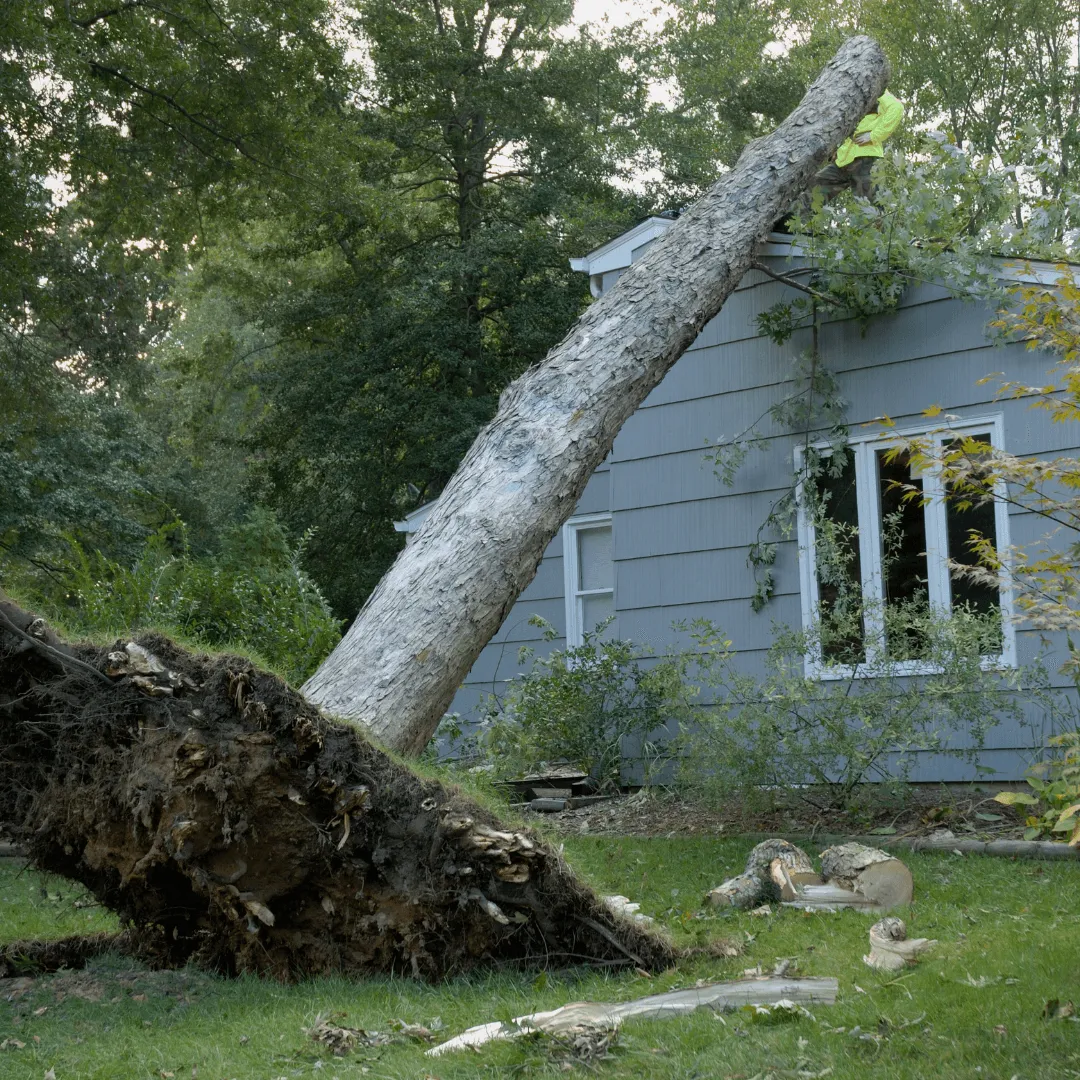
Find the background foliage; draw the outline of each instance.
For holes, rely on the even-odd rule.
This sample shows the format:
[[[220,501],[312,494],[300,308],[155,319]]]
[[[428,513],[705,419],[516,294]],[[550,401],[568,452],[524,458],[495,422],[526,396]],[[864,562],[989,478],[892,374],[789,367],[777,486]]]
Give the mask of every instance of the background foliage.
[[[473,0],[460,4],[352,0],[124,2],[10,0],[0,12],[0,539],[3,579],[11,588],[27,567],[61,576],[77,564],[76,551],[130,570],[156,531],[183,519],[186,559],[209,566],[224,557],[231,529],[270,510],[338,618],[352,617],[400,545],[392,521],[438,494],[508,381],[543,356],[588,301],[587,284],[567,263],[648,213],[683,205],[734,161],[744,145],[784,116],[843,36],[857,29],[877,34],[894,61],[893,89],[910,107],[898,155],[881,167],[882,214],[846,200],[826,210],[811,287],[857,313],[877,309],[913,278],[946,269],[964,289],[988,282],[979,260],[991,251],[1068,252],[1077,223],[1073,179],[1079,113],[1075,5],[1061,0],[965,0],[929,12],[916,0],[822,3],[817,0],[677,0],[660,17],[628,5],[612,24],[583,25],[569,0]],[[938,144],[926,145],[919,132],[929,124],[942,129]]]

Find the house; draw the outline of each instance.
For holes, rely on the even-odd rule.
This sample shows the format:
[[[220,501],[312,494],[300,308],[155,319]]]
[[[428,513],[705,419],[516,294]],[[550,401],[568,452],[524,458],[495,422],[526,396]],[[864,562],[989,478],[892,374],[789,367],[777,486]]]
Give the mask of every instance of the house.
[[[582,633],[612,615],[611,632],[639,643],[664,646],[674,639],[672,624],[705,616],[731,636],[744,671],[760,672],[776,624],[807,625],[820,600],[813,529],[802,519],[797,533],[776,548],[773,595],[760,612],[751,605],[756,583],[747,554],[778,495],[790,489],[801,438],[769,417],[769,409],[791,393],[794,359],[810,345],[810,330],[798,333],[781,347],[757,331],[756,317],[792,292],[759,270],[753,271],[620,432],[607,459],[591,478],[575,512],[549,546],[533,580],[476,663],[451,706],[467,724],[480,701],[519,671],[518,649],[527,644],[539,650],[580,643]],[[1053,423],[1023,401],[995,401],[993,384],[978,381],[996,371],[1028,383],[1044,383],[1048,358],[1017,345],[993,345],[986,333],[989,309],[960,301],[933,284],[912,287],[897,311],[863,324],[855,319],[826,322],[819,331],[818,353],[840,386],[853,450],[847,498],[834,504],[858,530],[863,587],[883,588],[880,529],[891,507],[879,478],[900,467],[882,454],[892,437],[933,431],[923,411],[934,404],[961,418],[953,425],[1018,455],[1074,452],[1079,426]],[[892,596],[918,577],[933,603],[943,608],[958,600],[1003,608],[1005,616],[998,666],[1031,662],[1043,647],[1042,635],[1009,622],[1009,596],[984,593],[951,578],[943,556],[973,524],[1001,545],[1034,543],[1047,529],[1034,515],[1000,504],[963,521],[933,496],[925,507],[904,514],[901,565],[887,585]],[[588,275],[593,296],[601,296],[672,220],[655,216],[571,264]],[[1021,777],[1035,738],[1021,725],[1006,722],[992,731],[980,763],[1002,781]],[[721,483],[706,455],[708,445],[741,432],[757,417],[766,448],[749,453],[729,486]],[[971,778],[973,768],[957,759],[928,758],[919,764],[912,779],[946,782]],[[790,237],[774,234],[761,245],[760,261],[782,273],[792,256]],[[560,641],[545,644],[530,616],[539,615],[558,630]],[[398,527],[411,532],[425,516],[423,507]],[[893,428],[870,423],[884,414],[892,418]],[[807,656],[807,671],[815,672],[822,658]],[[1049,657],[1051,672],[1060,665],[1061,655]]]

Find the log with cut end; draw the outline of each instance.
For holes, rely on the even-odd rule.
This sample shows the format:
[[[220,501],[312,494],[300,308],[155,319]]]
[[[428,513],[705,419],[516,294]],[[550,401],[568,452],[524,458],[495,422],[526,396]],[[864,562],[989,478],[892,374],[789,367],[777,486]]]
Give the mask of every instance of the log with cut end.
[[[130,923],[130,950],[171,965],[190,961],[224,972],[256,971],[290,979],[326,972],[393,973],[434,978],[481,965],[598,963],[659,969],[679,955],[665,936],[616,913],[577,879],[555,849],[537,836],[501,824],[491,813],[455,790],[415,774],[376,748],[352,725],[331,722],[281,681],[240,658],[194,656],[155,634],[106,650],[66,645],[50,632],[26,633],[33,616],[0,602],[0,819],[12,825],[32,864],[84,883],[99,901]]]
[[[786,890],[793,890],[795,882],[819,881],[809,858],[803,850],[783,839],[775,838],[761,842],[751,850],[743,873],[722,883],[707,894],[707,900],[714,905],[744,908],[752,908],[767,900],[777,900],[783,898]]]
[[[548,544],[571,513],[624,423],[711,320],[751,266],[760,240],[884,91],[890,69],[881,48],[868,37],[847,40],[812,85],[799,105],[773,133],[751,144],[732,168],[623,274],[616,286],[590,307],[544,361],[506,388],[493,421],[482,431],[418,532],[378,585],[339,645],[303,688],[309,699],[339,716],[359,722],[392,750],[420,753],[473,664],[535,572]]]
[[[869,954],[863,956],[864,963],[879,970],[894,971],[916,963],[919,955],[934,945],[936,941],[923,938],[908,940],[905,923],[897,917],[887,917],[870,927],[869,936],[871,949]]]
[[[889,853],[857,843],[847,843],[826,849],[821,855],[822,876],[827,883],[856,893],[881,910],[885,910],[912,903],[914,886],[912,875],[906,865]]]

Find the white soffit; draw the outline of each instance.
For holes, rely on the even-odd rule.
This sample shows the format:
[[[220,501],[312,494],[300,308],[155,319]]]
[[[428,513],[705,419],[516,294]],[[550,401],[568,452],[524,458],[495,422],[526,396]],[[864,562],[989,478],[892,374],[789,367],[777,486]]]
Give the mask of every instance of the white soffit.
[[[394,522],[395,531],[411,534],[417,532],[438,500],[433,500],[413,510],[405,516],[404,520]]]
[[[570,265],[573,270],[586,273],[591,276],[625,268],[631,265],[635,250],[641,248],[665,233],[670,226],[674,223],[673,219],[653,216],[594,250],[582,258],[570,259]]]

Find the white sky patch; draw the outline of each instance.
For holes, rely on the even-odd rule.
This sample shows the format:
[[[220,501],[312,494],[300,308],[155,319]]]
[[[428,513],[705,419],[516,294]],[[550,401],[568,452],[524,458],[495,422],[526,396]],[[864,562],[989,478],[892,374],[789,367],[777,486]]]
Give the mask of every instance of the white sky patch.
[[[624,26],[638,19],[643,20],[649,29],[659,29],[673,13],[673,8],[669,5],[651,0],[576,0],[573,21],[575,25],[607,23],[611,27]]]

